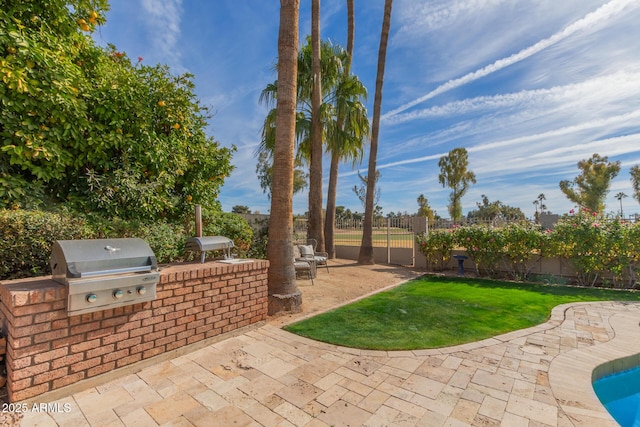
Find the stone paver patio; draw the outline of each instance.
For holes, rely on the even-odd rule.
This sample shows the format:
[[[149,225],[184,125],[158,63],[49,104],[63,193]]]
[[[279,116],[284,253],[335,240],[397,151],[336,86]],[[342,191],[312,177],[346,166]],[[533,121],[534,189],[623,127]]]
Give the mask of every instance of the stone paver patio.
[[[591,387],[593,369],[602,363],[636,354],[640,351],[640,303],[605,302],[556,306],[548,323],[475,343],[443,349],[394,352],[353,350],[320,343],[300,337],[268,324],[108,382],[54,400],[50,397],[35,399],[38,404],[48,403],[53,412],[25,412],[22,426],[269,426],[559,426],[613,426],[617,425],[599,403]],[[632,363],[640,364],[638,355]]]

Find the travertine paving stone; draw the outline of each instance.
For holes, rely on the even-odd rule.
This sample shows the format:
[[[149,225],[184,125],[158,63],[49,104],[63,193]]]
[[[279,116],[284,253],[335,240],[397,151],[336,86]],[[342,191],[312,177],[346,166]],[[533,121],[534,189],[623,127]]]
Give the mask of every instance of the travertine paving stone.
[[[271,325],[266,325],[187,354],[52,402],[68,406],[69,412],[26,413],[22,422],[24,426],[38,425],[43,426],[210,426],[214,425],[261,426],[554,426],[615,425],[607,413],[590,399],[594,398],[590,383],[593,365],[638,352],[634,345],[640,338],[640,303],[612,303],[606,302],[557,307],[547,324],[474,343],[442,349],[407,352],[365,351],[340,348],[293,335]]]

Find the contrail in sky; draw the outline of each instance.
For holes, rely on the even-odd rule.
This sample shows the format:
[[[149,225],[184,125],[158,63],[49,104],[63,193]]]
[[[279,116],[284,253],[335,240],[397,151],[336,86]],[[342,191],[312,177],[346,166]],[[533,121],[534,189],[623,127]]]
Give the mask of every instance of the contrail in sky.
[[[388,112],[382,115],[382,119],[385,120],[416,105],[443,93],[488,75],[525,59],[570,36],[579,31],[590,28],[597,23],[601,21],[606,20],[622,12],[626,7],[631,5],[640,6],[640,2],[636,0],[613,0],[588,14],[583,18],[569,25],[559,32],[528,47],[508,57],[500,59],[487,66],[456,79],[450,80],[425,95]]]
[[[466,149],[470,153],[484,151],[497,148],[503,148],[514,145],[521,145],[525,143],[531,143],[539,140],[543,140],[591,129],[603,128],[607,126],[638,120],[640,117],[640,110],[634,110],[634,111],[620,115],[600,120],[592,120],[574,125],[548,131],[542,133],[524,136],[502,141],[498,141],[480,144]],[[437,154],[433,154],[422,157],[412,158],[378,165],[376,169],[383,169],[398,166],[423,162],[438,159],[448,153],[444,152]],[[339,175],[344,176],[356,175],[355,171],[346,173]],[[634,134],[636,138],[639,134]],[[612,142],[616,138],[611,138]]]

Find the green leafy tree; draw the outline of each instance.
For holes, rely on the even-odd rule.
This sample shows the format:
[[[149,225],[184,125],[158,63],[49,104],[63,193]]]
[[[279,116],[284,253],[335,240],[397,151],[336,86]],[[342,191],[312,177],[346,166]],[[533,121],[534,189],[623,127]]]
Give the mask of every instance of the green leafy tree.
[[[612,180],[616,177],[620,170],[620,161],[609,162],[608,157],[594,153],[591,158],[579,161],[577,166],[582,172],[573,181],[563,180],[559,184],[561,190],[569,200],[580,206],[596,212],[602,212],[605,208],[605,199],[608,192]]]
[[[366,175],[362,175],[358,170],[358,176],[361,182],[360,186],[355,184],[352,190],[356,195],[364,207],[366,203],[366,197],[368,182],[368,178]],[[381,196],[381,191],[380,187],[376,185],[381,175],[379,170],[377,170],[375,176],[374,184],[375,188],[374,203],[374,211],[381,211],[382,209],[378,204],[379,200]]]
[[[258,162],[256,166],[256,173],[258,177],[260,185],[264,193],[266,193],[269,200],[271,199],[273,172],[273,165],[272,152],[266,151],[258,153]],[[297,158],[294,161],[294,175],[293,192],[296,194],[304,190],[308,184],[308,175],[303,168],[301,160]]]
[[[450,195],[450,202],[448,209],[452,220],[459,221],[462,217],[462,213],[461,200],[468,190],[469,186],[476,183],[476,178],[474,173],[469,169],[468,154],[466,148],[457,148],[450,151],[447,156],[441,157],[439,161],[440,173],[438,178],[443,187],[448,186],[452,191]]]
[[[490,202],[486,195],[482,195],[482,203],[476,203],[477,209],[470,211],[467,215],[467,219],[471,221],[476,220],[493,221],[498,220],[511,221],[524,220],[526,217],[520,208],[506,205],[499,201]]]
[[[176,219],[184,215],[190,205],[197,203],[210,210],[220,211],[217,195],[220,187],[232,169],[230,162],[232,150],[223,148],[205,133],[209,112],[196,98],[191,74],[173,76],[165,65],[144,66],[140,57],[135,64],[122,52],[111,46],[106,49],[97,47],[88,33],[103,21],[107,5],[105,1],[40,1],[26,2],[1,2],[0,19],[0,74],[6,83],[0,89],[0,132],[3,137],[0,148],[0,201],[3,207],[31,207],[39,204],[64,202],[82,210],[99,212],[105,215],[150,220],[159,218]]]
[[[251,210],[248,206],[244,205],[236,205],[232,207],[232,211],[230,212],[237,214],[251,214]]]
[[[2,0],[0,4],[0,77],[4,83],[0,86],[0,133],[2,137],[0,148],[0,205],[6,207],[32,207],[42,204],[48,189],[48,183],[63,179],[70,165],[78,164],[82,159],[75,158],[74,147],[82,138],[89,123],[84,98],[90,82],[83,78],[83,65],[95,63],[101,54],[82,31],[90,32],[102,21],[108,6],[106,1],[35,1],[25,2]]]
[[[420,217],[424,217],[428,218],[429,222],[435,221],[435,213],[432,208],[431,208],[427,199],[423,194],[420,194],[417,199],[417,201],[419,208],[417,214]]]

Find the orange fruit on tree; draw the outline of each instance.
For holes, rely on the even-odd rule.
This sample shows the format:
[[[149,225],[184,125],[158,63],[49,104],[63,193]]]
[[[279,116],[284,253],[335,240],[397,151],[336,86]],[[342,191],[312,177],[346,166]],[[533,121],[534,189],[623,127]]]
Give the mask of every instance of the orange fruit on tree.
[[[157,102],[158,106],[163,107],[166,105],[165,101],[161,100]]]

